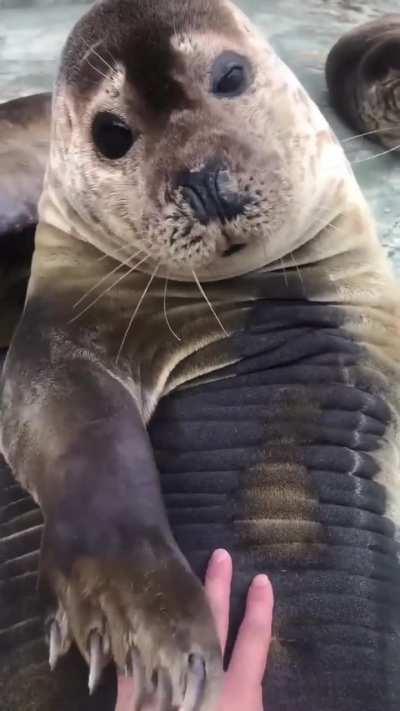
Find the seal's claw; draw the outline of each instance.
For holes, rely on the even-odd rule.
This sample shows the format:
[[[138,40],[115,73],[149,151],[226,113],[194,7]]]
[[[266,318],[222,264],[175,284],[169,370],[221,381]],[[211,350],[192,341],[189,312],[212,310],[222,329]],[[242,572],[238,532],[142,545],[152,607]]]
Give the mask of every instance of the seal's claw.
[[[109,647],[108,638],[106,637],[102,638],[96,630],[90,634],[89,643],[89,678],[88,682],[89,692],[91,695],[95,691],[99,683],[105,666],[107,665],[108,661],[105,651]]]
[[[219,692],[219,681],[222,676],[222,660],[217,634],[202,586],[178,556],[165,555],[166,562],[162,565],[154,553],[148,561],[147,556],[137,554],[134,566],[129,559],[123,566],[119,561],[85,557],[76,560],[69,570],[68,578],[57,568],[48,566],[46,572],[55,595],[59,601],[59,612],[53,618],[58,624],[52,632],[51,659],[53,664],[63,650],[64,629],[68,630],[89,667],[88,687],[91,695],[100,683],[105,666],[112,660],[116,667],[134,680],[135,708],[141,711],[149,707],[153,710],[210,711],[215,708],[215,700]]]
[[[50,625],[49,638],[49,665],[52,672],[55,668],[60,655],[61,645],[61,632],[58,624],[56,620],[53,620]]]
[[[206,668],[204,660],[199,654],[191,654],[189,658],[189,666],[187,674],[187,682],[185,695],[181,711],[195,711],[199,708],[204,692],[206,680]]]
[[[171,678],[167,669],[160,667],[154,671],[152,679],[152,689],[150,693],[146,692],[146,688],[141,684],[141,692],[136,695],[134,708],[138,709],[138,711],[198,711],[202,706],[204,699],[206,683],[206,665],[204,660],[200,654],[191,654],[188,658],[188,667],[184,683],[180,700],[177,706],[173,704],[173,690]]]
[[[60,607],[57,614],[50,617],[47,621],[46,626],[48,631],[47,636],[49,647],[49,664],[51,671],[54,671],[60,657],[67,653],[71,645],[71,639],[69,632],[67,618],[65,613]]]

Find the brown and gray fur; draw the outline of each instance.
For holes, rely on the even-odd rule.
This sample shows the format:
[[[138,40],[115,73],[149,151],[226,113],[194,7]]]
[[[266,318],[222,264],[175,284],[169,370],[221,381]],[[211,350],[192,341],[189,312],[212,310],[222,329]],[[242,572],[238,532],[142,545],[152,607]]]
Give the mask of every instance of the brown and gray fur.
[[[37,212],[38,202],[43,185],[43,178],[49,150],[49,125],[51,113],[50,94],[40,94],[0,104],[0,248],[2,255],[0,270],[0,298],[2,306],[2,317],[0,329],[0,349],[9,344],[15,323],[22,308],[26,283],[29,273],[33,247],[33,237],[38,217]],[[14,240],[7,239],[11,231],[16,235]]]
[[[66,703],[59,690],[68,688],[70,649],[76,645],[90,667],[90,685],[94,690],[108,661],[134,674],[142,705],[157,677],[161,709],[216,711],[221,663],[215,631],[199,580],[211,550],[224,544],[234,552],[235,573],[231,635],[236,630],[248,582],[256,572],[269,571],[277,594],[273,647],[263,692],[271,711],[395,711],[400,703],[400,581],[396,537],[400,521],[399,448],[399,290],[372,219],[339,143],[302,87],[241,12],[226,0],[145,1],[105,0],[96,4],[74,29],[64,51],[54,96],[50,154],[40,203],[34,253],[25,307],[5,361],[1,393],[1,450],[16,479],[40,507],[44,519],[28,504],[4,477],[4,546],[7,595],[3,625],[6,659],[2,698],[7,710],[112,709],[113,699],[101,684],[93,708],[76,675]],[[232,220],[199,220],[182,187],[182,175],[192,177],[217,160],[225,168],[221,201],[238,200],[243,207]],[[112,111],[135,133],[136,141],[125,157],[110,162],[96,151],[90,130],[98,111]],[[245,91],[234,98],[219,98],[210,91],[210,69],[222,52],[235,52],[250,67]],[[39,590],[47,606],[51,664],[59,663],[52,677],[30,650],[41,637],[33,590],[23,604],[15,598],[36,570],[40,531]],[[197,276],[214,308],[215,316],[196,283]]]
[[[331,50],[328,56],[326,66],[326,76],[332,104],[339,114],[353,129],[390,149],[400,150],[400,14],[391,14],[358,26],[341,37]]]

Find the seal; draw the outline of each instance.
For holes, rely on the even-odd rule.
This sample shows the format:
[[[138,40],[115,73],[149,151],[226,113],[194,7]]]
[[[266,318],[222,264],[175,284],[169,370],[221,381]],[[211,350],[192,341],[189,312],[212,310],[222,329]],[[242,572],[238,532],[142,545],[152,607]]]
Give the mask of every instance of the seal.
[[[37,207],[43,184],[43,178],[49,150],[49,127],[51,111],[50,102],[50,94],[39,94],[0,104],[0,166],[0,302],[2,313],[0,329],[0,348],[8,345],[23,305],[27,278],[29,274],[33,248],[33,238],[37,220]]]
[[[355,130],[361,132],[373,140],[381,143],[389,149],[398,150],[400,146],[400,62],[399,58],[400,38],[400,14],[391,14],[369,22],[355,28],[341,37],[329,53],[326,64],[326,78],[332,104],[342,118]]]
[[[145,3],[138,0],[103,0],[88,10],[67,41],[54,94],[50,152],[40,204],[34,254],[24,310],[6,358],[1,383],[1,449],[16,479],[41,508],[44,522],[40,532],[39,587],[48,605],[47,627],[52,668],[75,643],[89,666],[89,688],[94,691],[109,660],[136,678],[139,709],[155,694],[162,709],[216,710],[222,664],[214,627],[198,578],[212,549],[222,545],[233,549],[236,573],[231,635],[237,627],[246,587],[254,572],[269,571],[277,596],[273,650],[263,692],[271,708],[307,711],[351,711],[395,711],[400,699],[400,681],[395,662],[400,655],[398,547],[395,538],[399,522],[399,290],[369,211],[341,147],[312,100],[246,17],[228,0]],[[32,536],[31,503],[14,520],[8,508],[3,542],[10,579],[7,589],[20,591],[35,564],[36,539],[23,547],[23,537]],[[15,683],[5,683],[4,703],[10,711],[23,707],[24,694],[34,709],[54,710],[57,692],[48,680],[38,692],[33,667],[17,685],[19,650],[10,663]],[[38,642],[37,624],[10,595],[4,610],[4,634],[11,656],[17,630],[25,646]],[[90,708],[87,696],[74,707]],[[14,490],[8,486],[15,517]]]

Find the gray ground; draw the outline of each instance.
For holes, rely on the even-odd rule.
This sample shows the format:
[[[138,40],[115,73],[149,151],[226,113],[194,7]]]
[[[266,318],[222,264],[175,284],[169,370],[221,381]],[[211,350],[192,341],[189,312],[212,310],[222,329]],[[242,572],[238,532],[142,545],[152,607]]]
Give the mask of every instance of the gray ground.
[[[400,0],[361,2],[354,0],[236,0],[264,32],[278,52],[295,71],[328,118],[342,139],[352,135],[337,119],[329,106],[323,72],[324,62],[328,51],[339,36],[348,29],[368,19],[391,12],[400,12]],[[0,101],[33,92],[51,88],[61,47],[69,29],[90,3],[64,0],[0,0]],[[400,273],[400,156],[384,155],[371,160],[371,156],[383,150],[359,138],[344,145],[360,182],[378,220],[382,240],[387,245]]]

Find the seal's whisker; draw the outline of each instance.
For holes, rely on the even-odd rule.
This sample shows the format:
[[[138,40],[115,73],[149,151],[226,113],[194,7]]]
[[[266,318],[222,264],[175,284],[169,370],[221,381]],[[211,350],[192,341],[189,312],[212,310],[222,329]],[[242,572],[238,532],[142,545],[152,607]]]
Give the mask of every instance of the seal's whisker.
[[[207,296],[205,292],[195,271],[196,270],[192,270],[193,275],[196,283],[201,293],[209,307],[221,329],[226,337],[229,337],[229,335],[218,316],[212,304]]]
[[[286,288],[289,288],[289,283],[287,273],[287,271],[284,264],[284,260],[282,259],[280,260],[281,264],[281,268],[283,272]]]
[[[298,264],[292,251],[291,250],[290,255],[291,259],[294,266],[298,275],[299,280],[301,284],[303,291],[305,291],[305,287],[304,280],[301,270]]]
[[[316,213],[321,212],[322,215],[325,212],[331,212],[331,208],[329,207],[329,203],[325,204],[327,205],[321,204],[319,204],[317,208],[315,210]],[[293,196],[291,196],[290,200],[292,201],[290,202],[301,207],[303,207],[304,203],[301,200],[297,199]]]
[[[99,52],[98,53],[94,47],[92,50],[95,55],[105,64],[105,66],[109,68],[113,75],[114,73],[115,75],[116,71],[115,68],[102,56],[101,56]]]
[[[96,262],[100,262],[105,260],[108,258],[113,260],[113,256],[109,254],[105,253],[96,259]],[[128,245],[124,244],[115,250],[115,254],[119,255],[121,252],[126,251],[129,249]],[[145,252],[144,248],[141,251]]]
[[[88,58],[88,57],[85,56],[84,59],[90,67],[102,77],[107,80],[108,78],[109,80],[109,76],[104,73],[100,71],[100,69],[92,64]]]
[[[314,222],[315,226],[321,228],[321,230],[330,229],[328,230],[334,231],[338,234],[342,234],[345,235],[346,233],[346,229],[342,227],[339,227],[331,222],[325,223],[327,222],[320,221],[322,222]]]
[[[349,137],[340,141],[343,144],[351,142],[359,138],[362,138],[366,136],[374,135],[392,131],[397,127],[393,126],[389,127],[367,131],[363,133]]]
[[[319,205],[317,210],[315,212],[315,218],[313,222],[313,226],[314,225],[322,230],[326,228],[329,228],[338,232],[345,234],[346,232],[345,228],[339,227],[335,225],[330,221],[324,222],[324,215],[328,216],[332,219],[332,210],[329,206]],[[301,207],[301,204],[298,200],[293,202]]]
[[[117,60],[109,49],[110,48],[108,48],[104,46],[103,49],[106,51],[112,62],[116,64],[117,62]]]
[[[320,227],[321,230],[326,229],[330,229],[335,231],[339,234],[346,234],[346,228],[335,225],[332,221],[326,222],[323,220],[324,214],[332,218],[332,211],[330,207],[326,207],[321,204],[316,212],[316,217],[313,223],[316,227]]]
[[[77,320],[83,315],[91,308],[102,298],[120,283],[124,279],[128,277],[148,259],[148,256],[146,256],[129,270],[121,276],[109,287],[100,294],[76,316],[68,323],[73,323]]]
[[[182,341],[181,337],[178,336],[172,327],[169,320],[167,310],[167,293],[169,281],[169,277],[165,279],[164,297],[163,301],[164,307],[164,314],[167,326],[172,335],[180,342]]]
[[[400,144],[397,145],[380,153],[368,157],[364,159],[358,160],[352,162],[352,165],[364,163],[383,156],[400,149]]]
[[[72,306],[74,310],[89,296],[99,287],[110,277],[115,274],[118,270],[122,268],[123,263],[118,263],[114,269],[108,273],[93,286]]]
[[[96,49],[96,46],[100,46],[101,42],[94,43],[93,45],[89,45],[83,37],[83,41],[85,45],[86,45],[88,49],[88,53],[85,54],[83,58],[84,61],[88,61],[88,55],[89,57],[91,52],[92,53],[96,55],[105,65],[108,69],[110,69],[113,74],[117,73],[116,72],[115,68],[110,64],[106,60]]]
[[[130,332],[137,314],[144,300],[159,269],[161,265],[160,261],[155,268],[140,298],[137,304],[133,314],[126,330],[116,357],[116,363],[118,363],[120,357]]]
[[[144,250],[140,250],[134,254],[127,259],[123,262],[118,263],[116,267],[104,276],[85,294],[74,304],[73,308],[75,309],[91,294],[98,288],[111,276],[124,266],[131,266],[130,262],[141,254]]]

